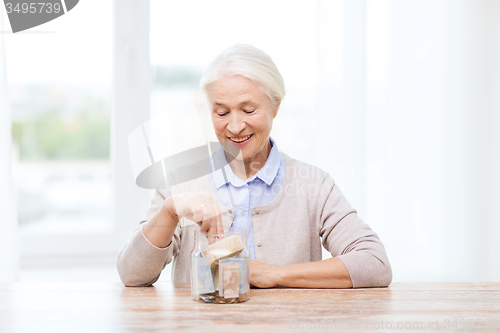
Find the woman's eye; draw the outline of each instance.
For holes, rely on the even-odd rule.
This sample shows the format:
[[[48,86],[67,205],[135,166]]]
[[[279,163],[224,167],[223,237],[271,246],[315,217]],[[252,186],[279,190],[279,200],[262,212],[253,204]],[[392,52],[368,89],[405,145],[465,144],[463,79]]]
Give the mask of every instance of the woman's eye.
[[[246,113],[249,114],[254,112],[256,110],[254,109],[248,109],[246,110],[242,110]]]
[[[227,114],[228,114],[228,112],[223,110],[220,110],[216,111],[216,112],[218,116],[223,116]]]

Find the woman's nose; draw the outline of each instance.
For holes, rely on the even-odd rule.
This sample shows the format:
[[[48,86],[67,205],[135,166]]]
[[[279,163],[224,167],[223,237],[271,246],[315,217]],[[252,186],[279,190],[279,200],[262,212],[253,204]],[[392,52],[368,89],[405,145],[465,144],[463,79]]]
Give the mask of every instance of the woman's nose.
[[[242,118],[235,114],[234,114],[230,116],[229,122],[227,128],[231,133],[237,135],[245,129],[246,125]]]

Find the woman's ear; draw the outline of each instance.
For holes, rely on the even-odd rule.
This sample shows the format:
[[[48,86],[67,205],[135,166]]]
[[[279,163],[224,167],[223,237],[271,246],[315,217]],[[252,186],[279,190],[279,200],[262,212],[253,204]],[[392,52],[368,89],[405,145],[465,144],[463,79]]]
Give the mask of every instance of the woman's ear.
[[[276,117],[280,106],[281,100],[277,99],[274,104],[276,105],[274,105],[273,114],[273,120]]]

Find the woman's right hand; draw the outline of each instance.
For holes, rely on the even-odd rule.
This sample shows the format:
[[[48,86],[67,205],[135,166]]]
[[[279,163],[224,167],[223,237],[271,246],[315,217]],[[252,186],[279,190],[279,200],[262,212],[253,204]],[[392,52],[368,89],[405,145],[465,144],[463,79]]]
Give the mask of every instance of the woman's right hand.
[[[171,242],[177,225],[181,217],[185,217],[197,223],[200,227],[201,231],[211,234],[223,234],[223,227],[220,212],[219,205],[215,197],[207,193],[186,193],[167,198],[163,203],[162,208],[144,225],[143,232],[147,239],[154,245],[161,248],[167,247]],[[209,236],[209,241],[214,239]]]
[[[210,234],[223,234],[223,228],[218,200],[213,195],[203,192],[199,193],[186,193],[173,196],[165,201],[164,204],[166,211],[178,221],[182,217],[184,217],[195,222],[199,225],[202,232],[207,232]]]

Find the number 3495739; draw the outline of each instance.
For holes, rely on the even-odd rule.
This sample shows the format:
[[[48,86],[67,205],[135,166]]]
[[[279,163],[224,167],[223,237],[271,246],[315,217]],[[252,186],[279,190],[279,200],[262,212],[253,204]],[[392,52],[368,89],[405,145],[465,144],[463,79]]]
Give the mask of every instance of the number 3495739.
[[[22,13],[26,14],[29,13],[33,14],[38,13],[59,13],[62,9],[60,3],[19,3],[15,4],[9,3],[5,3],[6,10],[8,14],[15,12],[16,13]]]
[[[467,319],[456,320],[458,319],[452,320],[446,319],[444,322],[444,329],[466,329],[464,330],[472,329],[496,329],[500,327],[498,320],[480,319],[471,319],[465,320]]]

